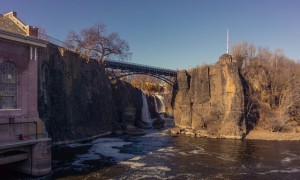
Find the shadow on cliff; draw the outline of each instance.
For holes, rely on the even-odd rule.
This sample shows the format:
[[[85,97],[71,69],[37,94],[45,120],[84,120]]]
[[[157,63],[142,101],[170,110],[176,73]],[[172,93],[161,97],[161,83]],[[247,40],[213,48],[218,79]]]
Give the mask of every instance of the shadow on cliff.
[[[179,88],[178,83],[178,81],[176,80],[173,86],[173,88],[171,100],[171,106],[173,110],[174,108],[176,96],[178,92]]]
[[[246,133],[244,134],[242,139],[244,139],[250,132],[254,128],[257,123],[257,118],[258,120],[259,113],[255,111],[256,107],[254,106],[256,106],[251,98],[250,86],[244,76],[242,74],[240,69],[239,72],[239,77],[240,77],[243,89],[244,99],[244,114],[240,121],[240,125],[245,124],[246,129]]]

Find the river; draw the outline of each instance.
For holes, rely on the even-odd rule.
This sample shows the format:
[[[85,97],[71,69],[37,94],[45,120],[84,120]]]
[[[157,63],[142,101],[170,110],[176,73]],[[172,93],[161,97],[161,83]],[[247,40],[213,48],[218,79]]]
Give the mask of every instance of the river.
[[[173,136],[167,133],[167,131],[149,130],[145,136],[133,137],[119,137],[113,136],[97,139],[90,142],[78,144],[74,144],[57,149],[54,155],[55,169],[52,175],[53,178],[64,179],[138,179],[214,179],[220,178],[223,179],[300,179],[300,142],[278,141],[240,140],[210,139],[182,136]],[[67,157],[68,154],[74,157]]]
[[[275,141],[241,140],[209,139],[184,136],[171,136],[166,130],[148,130],[145,136],[132,137],[128,136],[110,136],[96,139],[92,141],[53,148],[53,172],[49,175],[41,179],[130,179],[134,180],[141,179],[244,179],[300,179],[300,142],[296,141]]]

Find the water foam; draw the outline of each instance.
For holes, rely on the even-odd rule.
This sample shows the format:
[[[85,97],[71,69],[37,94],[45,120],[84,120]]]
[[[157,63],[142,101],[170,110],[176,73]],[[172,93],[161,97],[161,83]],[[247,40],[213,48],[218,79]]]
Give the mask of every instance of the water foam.
[[[174,147],[169,147],[165,148],[163,148],[156,150],[159,152],[175,152]]]
[[[130,159],[130,160],[135,161],[136,161],[140,160],[144,157],[138,156],[135,157]]]
[[[83,165],[83,162],[87,160],[99,160],[101,159],[99,155],[98,154],[90,153],[86,153],[88,154],[83,154],[76,157],[76,159],[72,164],[72,165],[79,166]]]
[[[153,170],[166,171],[170,171],[172,170],[168,167],[164,166],[152,166],[148,167],[145,167],[142,169],[147,170]]]
[[[72,164],[76,166],[84,165],[83,164],[83,162],[87,160],[100,160],[101,158],[100,154],[104,156],[110,157],[114,158],[118,162],[129,159],[134,157],[134,155],[133,154],[121,153],[119,149],[125,145],[133,144],[130,142],[126,142],[122,139],[118,138],[99,138],[93,141],[89,145],[93,146],[89,149],[88,153],[84,154],[78,155],[75,160]],[[88,144],[83,144],[75,143],[77,144],[73,144],[67,145],[70,147],[79,147]]]
[[[137,162],[123,161],[124,162],[120,162],[120,164],[127,165],[128,165],[132,168],[134,169],[139,168],[140,168],[146,165],[147,164]]]
[[[284,170],[280,169],[281,170],[278,169],[272,170],[265,172],[257,173],[263,175],[267,174],[276,173],[300,173],[300,169],[298,168],[291,168],[289,169]]]
[[[126,160],[134,157],[134,155],[133,154],[121,153],[119,148],[123,147],[124,145],[128,145],[133,143],[131,142],[126,142],[122,139],[118,138],[100,138],[94,141],[93,140],[93,145],[91,149],[93,152],[94,153],[101,154],[105,156],[113,157],[114,158],[118,161]]]
[[[300,160],[300,156],[297,155],[289,152],[288,151],[283,153],[281,153],[287,155],[290,157],[286,157],[281,160],[281,163],[284,164],[289,163],[293,161]]]

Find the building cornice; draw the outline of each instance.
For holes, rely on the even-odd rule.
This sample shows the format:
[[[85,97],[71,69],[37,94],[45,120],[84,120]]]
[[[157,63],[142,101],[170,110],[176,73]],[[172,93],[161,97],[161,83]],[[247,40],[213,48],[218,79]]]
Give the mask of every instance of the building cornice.
[[[40,39],[29,36],[25,36],[23,35],[10,32],[2,30],[0,30],[0,38],[6,39],[9,40],[26,44],[40,47],[44,47],[45,48],[48,43],[49,42],[41,39]]]

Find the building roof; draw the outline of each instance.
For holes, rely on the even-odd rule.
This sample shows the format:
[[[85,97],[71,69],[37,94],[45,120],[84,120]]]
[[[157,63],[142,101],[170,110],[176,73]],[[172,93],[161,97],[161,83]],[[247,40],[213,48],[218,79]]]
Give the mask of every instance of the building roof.
[[[39,38],[38,37],[38,28],[32,27],[34,26],[27,25],[20,20],[17,16],[17,12],[11,12],[4,14],[5,15],[0,14],[0,38],[19,42],[32,45],[41,47],[45,47],[48,42]]]
[[[14,33],[23,35],[28,36],[38,37],[38,28],[28,25],[27,25],[20,20],[17,16],[17,13],[12,11],[3,15],[0,14],[0,30],[2,30]]]
[[[20,26],[19,26],[10,18],[0,14],[0,29],[3,30],[19,34],[26,35],[26,30],[21,28]]]

